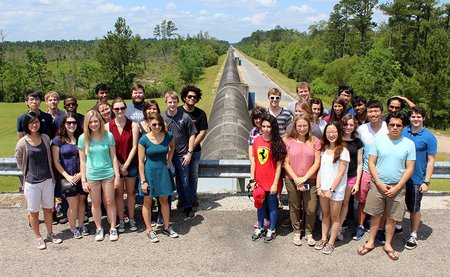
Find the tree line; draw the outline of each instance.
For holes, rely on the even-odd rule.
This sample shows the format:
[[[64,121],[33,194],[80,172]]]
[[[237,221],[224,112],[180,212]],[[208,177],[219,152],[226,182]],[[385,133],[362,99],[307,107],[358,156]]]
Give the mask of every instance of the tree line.
[[[228,42],[218,40],[209,36],[208,32],[201,31],[195,36],[188,35],[182,36],[175,33],[177,29],[175,23],[169,20],[164,20],[154,28],[154,38],[143,39],[139,34],[134,34],[124,18],[119,17],[115,23],[113,29],[99,39],[89,41],[75,40],[24,42],[9,42],[5,41],[7,34],[5,30],[0,30],[0,101],[9,102],[23,101],[25,92],[31,89],[36,89],[42,91],[55,90],[63,96],[73,95],[81,99],[87,99],[94,98],[94,88],[97,83],[104,82],[111,86],[113,95],[129,98],[129,89],[134,82],[139,82],[144,84],[150,97],[159,97],[168,89],[179,89],[183,85],[187,83],[195,84],[203,72],[204,68],[217,64],[219,56],[224,54],[229,48]]]
[[[312,92],[316,94],[335,96],[338,85],[346,84],[353,87],[356,94],[371,99],[385,100],[393,95],[404,95],[415,103],[426,108],[428,112],[427,125],[436,128],[447,128],[450,122],[450,42],[449,38],[450,4],[441,4],[434,0],[395,0],[379,5],[377,0],[341,0],[334,8],[327,21],[322,21],[310,26],[308,32],[300,32],[278,26],[272,30],[255,32],[240,41],[236,47],[251,56],[266,62],[271,66],[278,69],[285,75],[298,81],[306,81],[311,83]],[[373,20],[373,9],[380,9],[387,17],[387,21],[377,25]]]

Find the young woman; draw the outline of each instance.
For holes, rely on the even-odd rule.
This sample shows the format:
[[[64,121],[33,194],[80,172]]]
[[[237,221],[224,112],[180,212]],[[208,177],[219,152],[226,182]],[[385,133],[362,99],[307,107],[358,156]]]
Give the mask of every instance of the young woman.
[[[77,188],[73,193],[63,195],[66,199],[69,205],[67,213],[70,229],[74,238],[78,239],[82,238],[82,235],[89,236],[89,232],[87,228],[84,224],[84,216],[86,208],[85,201],[87,193],[83,190],[81,182],[80,162],[77,144],[78,138],[83,132],[82,126],[80,124],[76,114],[72,112],[68,112],[63,118],[59,131],[59,135],[54,138],[52,142],[52,153],[54,166],[59,173],[58,180],[66,180],[71,184]],[[76,228],[76,222],[78,218],[78,228]]]
[[[80,159],[80,164],[82,185],[85,192],[89,192],[91,197],[93,218],[96,226],[95,241],[102,241],[104,238],[104,232],[101,225],[101,214],[102,190],[103,192],[103,199],[106,203],[106,207],[110,226],[110,234],[109,238],[112,242],[118,240],[118,235],[116,227],[116,219],[115,190],[120,186],[120,173],[116,153],[114,137],[110,132],[106,131],[100,115],[96,110],[89,110],[85,116],[84,127],[84,133],[79,137],[78,144]]]
[[[335,97],[332,103],[332,108],[329,116],[324,117],[324,121],[328,123],[333,122],[333,123],[337,123],[339,124],[342,118],[346,113],[347,115],[347,109],[345,99],[339,96]]]
[[[160,114],[154,113],[149,118],[149,125],[151,129],[147,134],[143,135],[139,141],[138,151],[139,163],[139,173],[142,181],[139,192],[144,198],[144,204],[142,208],[142,213],[146,227],[146,233],[150,240],[155,243],[159,241],[155,231],[152,230],[151,218],[152,214],[152,197],[158,197],[163,218],[164,224],[163,234],[175,239],[179,235],[174,231],[172,226],[169,226],[170,218],[170,209],[168,199],[175,189],[173,179],[169,173],[172,158],[175,148],[174,140],[172,133],[166,131],[164,120]]]
[[[295,116],[304,115],[312,116],[312,108],[309,102],[307,101],[298,101],[295,106]]]
[[[311,131],[313,135],[321,139],[323,134],[323,131],[327,123],[322,119],[323,115],[323,104],[320,98],[311,98],[310,101],[313,119],[312,120]]]
[[[284,166],[287,174],[286,179],[286,186],[288,193],[289,208],[292,225],[294,232],[293,243],[298,246],[302,245],[300,229],[304,229],[309,246],[315,246],[315,241],[313,238],[313,234],[315,223],[317,204],[316,175],[320,165],[321,151],[321,140],[311,134],[311,127],[310,116],[306,114],[301,116],[296,116],[294,120],[293,128],[284,139],[287,151]]]
[[[152,114],[156,113],[161,114],[161,112],[158,103],[154,100],[150,100],[144,104],[143,110],[144,120],[138,123],[141,134],[146,134],[151,129],[148,125],[148,119]]]
[[[280,176],[282,164],[286,155],[286,147],[280,136],[277,121],[274,116],[266,114],[261,119],[261,129],[263,134],[255,138],[253,145],[253,149],[251,159],[251,177],[250,184],[253,190],[258,187],[263,189],[265,199],[262,206],[257,209],[258,223],[258,228],[255,229],[252,239],[255,241],[261,238],[264,233],[264,219],[268,217],[270,220],[270,225],[264,238],[264,242],[270,242],[276,237],[275,230],[278,213],[278,200],[277,196],[278,192],[282,188],[282,184]]]
[[[127,106],[123,99],[119,97],[115,99],[112,103],[113,112],[115,116],[110,122],[105,124],[105,129],[113,134],[120,175],[120,183],[115,195],[115,201],[117,210],[117,214],[119,219],[118,232],[122,234],[125,230],[124,211],[124,184],[125,184],[127,195],[127,206],[129,219],[130,231],[137,231],[136,221],[134,216],[135,212],[135,194],[136,178],[138,174],[137,151],[139,132],[138,126],[136,123],[125,117]]]
[[[347,180],[347,184],[345,192],[345,196],[344,200],[342,204],[341,213],[341,227],[346,218],[349,211],[349,205],[350,201],[350,197],[358,192],[362,174],[363,160],[363,149],[364,145],[362,141],[357,137],[357,119],[353,115],[347,114],[342,119],[341,124],[343,135],[343,139],[345,142],[350,155],[350,161],[348,167]],[[338,240],[343,240],[343,232],[341,228],[337,236]],[[354,212],[352,208],[350,211]]]
[[[340,215],[342,203],[344,199],[347,180],[347,172],[350,159],[349,153],[343,141],[339,125],[335,123],[330,123],[325,127],[323,139],[323,148],[320,167],[317,178],[317,193],[320,198],[320,204],[322,211],[322,238],[315,246],[315,250],[323,250],[323,254],[330,254],[334,251],[336,237],[340,227]],[[328,229],[331,225],[331,233],[329,241],[327,242]]]
[[[98,103],[96,107],[98,112],[99,112],[103,121],[103,123],[107,123],[111,121],[113,119],[113,115],[111,110],[111,106],[107,103]]]
[[[52,212],[54,205],[54,190],[55,186],[52,165],[50,143],[50,139],[47,135],[39,133],[40,125],[40,117],[34,112],[30,112],[25,115],[23,125],[25,135],[18,141],[15,150],[15,155],[18,167],[22,172],[24,179],[24,194],[27,201],[27,205],[29,213],[29,220],[36,239],[37,248],[41,250],[46,248],[46,244],[40,233],[39,226],[39,211],[42,205],[44,213],[44,219],[47,230],[47,240],[57,244],[63,241],[53,233],[52,226]]]

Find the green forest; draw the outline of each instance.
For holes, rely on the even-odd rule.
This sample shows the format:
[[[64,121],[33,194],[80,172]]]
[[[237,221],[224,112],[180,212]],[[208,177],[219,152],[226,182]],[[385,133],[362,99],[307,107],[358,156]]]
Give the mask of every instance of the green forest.
[[[164,20],[154,28],[154,38],[141,38],[139,34],[134,34],[124,18],[119,17],[110,31],[100,39],[89,41],[78,40],[62,41],[14,42],[4,41],[5,33],[0,29],[0,102],[12,102],[23,101],[25,92],[34,89],[44,92],[50,90],[56,90],[62,97],[73,95],[80,99],[94,99],[94,89],[97,83],[102,82],[107,83],[111,88],[112,95],[129,99],[129,89],[134,82],[141,82],[146,88],[147,96],[153,98],[161,97],[161,94],[170,89],[178,90],[185,84],[190,83],[195,84],[205,68],[217,64],[219,56],[227,52],[229,46],[228,42],[218,40],[209,36],[208,32],[201,31],[193,36],[182,36],[176,33],[177,29],[175,23],[169,20]]]
[[[449,37],[450,3],[442,4],[433,0],[396,0],[380,5],[377,0],[341,0],[335,6],[327,21],[322,21],[310,26],[307,33],[278,26],[270,31],[254,31],[250,37],[244,38],[235,46],[248,55],[266,62],[290,78],[310,82],[312,94],[336,96],[338,85],[346,84],[353,87],[356,95],[361,95],[369,99],[385,100],[393,95],[402,95],[428,110],[427,125],[440,129],[446,129],[450,122],[450,65],[450,42]],[[387,17],[387,22],[377,25],[373,20],[374,9],[380,9]]]

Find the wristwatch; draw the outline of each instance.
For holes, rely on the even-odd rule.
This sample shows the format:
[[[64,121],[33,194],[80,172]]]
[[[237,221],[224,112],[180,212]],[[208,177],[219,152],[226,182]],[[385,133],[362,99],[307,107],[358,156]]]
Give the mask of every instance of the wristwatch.
[[[425,182],[422,182],[428,186],[430,185],[430,182],[423,181]]]
[[[337,192],[334,190],[336,189],[334,189],[330,187],[330,189],[329,190],[333,193]]]

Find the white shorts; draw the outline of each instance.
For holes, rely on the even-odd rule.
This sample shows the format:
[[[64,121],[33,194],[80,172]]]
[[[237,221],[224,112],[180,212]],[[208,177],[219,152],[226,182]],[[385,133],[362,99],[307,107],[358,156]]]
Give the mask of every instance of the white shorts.
[[[336,201],[343,201],[345,197],[345,191],[338,191],[336,190],[333,194],[332,192],[331,200]],[[328,190],[322,190],[324,195]]]
[[[24,196],[26,197],[28,209],[27,210],[31,212],[38,212],[41,210],[41,206],[46,209],[50,209],[54,207],[54,193],[55,185],[52,179],[48,179],[42,182],[34,184],[25,182],[24,187]]]

